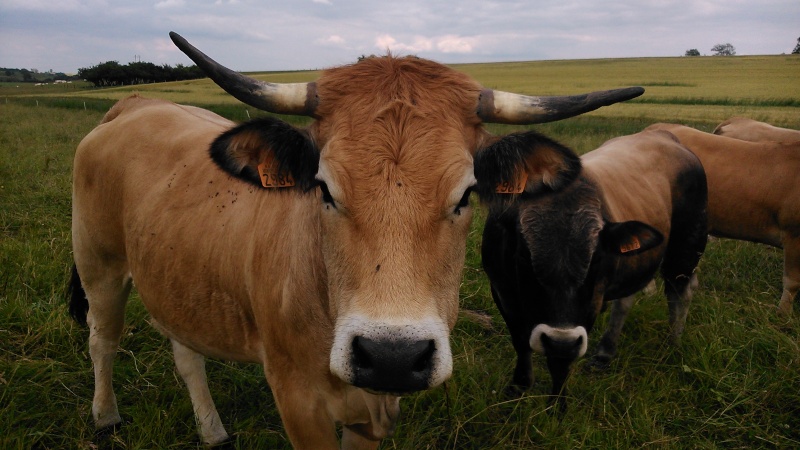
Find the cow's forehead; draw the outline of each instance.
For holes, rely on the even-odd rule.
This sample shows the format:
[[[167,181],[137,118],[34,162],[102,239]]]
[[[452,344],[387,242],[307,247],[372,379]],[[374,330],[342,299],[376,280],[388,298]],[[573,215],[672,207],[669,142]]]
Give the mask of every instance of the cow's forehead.
[[[531,262],[541,282],[552,286],[572,286],[579,285],[583,282],[598,244],[598,237],[603,224],[598,198],[579,189],[571,195],[553,195],[525,204],[520,213],[520,226],[531,256]]]
[[[461,186],[470,184],[468,179],[472,174],[472,154],[483,132],[475,112],[480,86],[467,76],[434,62],[415,58],[376,57],[367,59],[356,64],[326,71],[317,83],[321,100],[316,131],[321,150],[320,170],[325,172],[326,181],[336,183],[334,189],[354,207],[361,203],[373,203],[372,208],[378,207],[382,200],[396,200],[395,206],[412,206],[407,200],[414,199],[424,203],[446,204]]]
[[[320,100],[316,115],[324,120],[353,120],[355,124],[370,120],[394,107],[395,102],[414,106],[418,114],[433,115],[429,119],[443,124],[457,117],[474,125],[481,123],[476,114],[481,86],[469,76],[432,61],[413,57],[396,58],[391,56],[366,58],[358,63],[325,70],[317,81],[317,90]]]

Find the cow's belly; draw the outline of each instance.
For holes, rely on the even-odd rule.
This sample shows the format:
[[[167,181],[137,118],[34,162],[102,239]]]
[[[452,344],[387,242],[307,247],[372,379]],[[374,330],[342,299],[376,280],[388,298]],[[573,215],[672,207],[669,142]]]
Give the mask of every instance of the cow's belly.
[[[781,231],[775,222],[774,217],[766,211],[762,211],[757,208],[746,210],[731,204],[728,208],[717,206],[712,208],[709,202],[709,233],[715,236],[749,241],[778,247],[782,247],[781,238]]]
[[[233,300],[229,294],[220,292],[203,292],[198,289],[184,295],[171,293],[167,290],[153,290],[150,284],[159,281],[150,279],[142,283],[136,282],[143,302],[151,315],[153,324],[159,331],[170,339],[174,339],[204,355],[221,359],[248,362],[261,362],[264,354],[262,344],[252,314]]]

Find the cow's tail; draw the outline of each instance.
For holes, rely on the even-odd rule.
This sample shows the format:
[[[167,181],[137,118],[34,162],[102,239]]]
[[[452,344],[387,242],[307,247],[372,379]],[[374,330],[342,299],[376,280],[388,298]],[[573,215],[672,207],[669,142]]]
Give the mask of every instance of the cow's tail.
[[[88,301],[86,297],[86,293],[82,285],[76,266],[73,263],[71,277],[68,288],[69,306],[69,312],[73,319],[82,326],[86,326],[89,307]]]

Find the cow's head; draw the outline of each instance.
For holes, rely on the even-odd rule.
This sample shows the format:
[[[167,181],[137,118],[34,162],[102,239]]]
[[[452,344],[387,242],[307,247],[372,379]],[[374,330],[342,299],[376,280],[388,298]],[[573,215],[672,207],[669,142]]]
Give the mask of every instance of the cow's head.
[[[584,176],[579,157],[569,149],[535,132],[506,135],[477,153],[475,157],[476,191],[504,226],[521,237],[517,255],[526,271],[520,274],[520,291],[524,293],[529,317],[519,318],[532,327],[529,341],[531,349],[550,358],[572,361],[586,353],[587,337],[602,306],[607,280],[613,275],[618,258],[637,255],[659,246],[663,241],[663,235],[654,228],[638,221],[610,222],[604,219],[602,200],[596,184]]]
[[[448,334],[456,322],[460,281],[471,215],[469,196],[475,183],[472,154],[490,140],[481,122],[528,123],[557,120],[640,95],[643,90],[635,88],[571,97],[529,97],[484,89],[468,76],[427,60],[411,57],[367,58],[357,64],[326,70],[316,82],[299,84],[273,84],[252,79],[222,67],[172,32],[173,41],[225,90],[247,104],[275,113],[307,115],[317,119],[303,131],[276,119],[261,119],[243,124],[219,137],[211,152],[218,164],[230,173],[259,186],[280,186],[301,191],[318,203],[322,248],[331,314],[335,317],[330,360],[331,372],[348,383],[375,392],[406,393],[437,386],[451,375],[452,365]]]

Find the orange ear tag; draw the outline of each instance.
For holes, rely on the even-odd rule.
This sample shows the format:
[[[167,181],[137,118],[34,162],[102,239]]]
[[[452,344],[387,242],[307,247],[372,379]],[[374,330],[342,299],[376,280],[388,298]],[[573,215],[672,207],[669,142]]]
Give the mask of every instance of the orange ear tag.
[[[287,171],[279,172],[279,165],[275,159],[274,154],[270,152],[266,156],[264,161],[257,166],[263,187],[268,188],[276,188],[291,187],[295,185],[295,182],[291,174]]]
[[[626,244],[624,244],[620,246],[620,252],[623,253],[627,253],[638,249],[641,248],[641,244],[637,237],[632,237],[632,241]]]
[[[525,188],[528,176],[528,173],[525,171],[518,171],[516,179],[512,182],[503,182],[499,183],[496,187],[496,193],[501,194],[519,194],[523,192]]]

